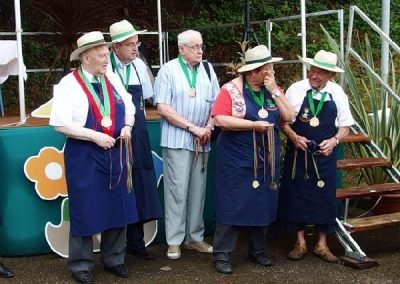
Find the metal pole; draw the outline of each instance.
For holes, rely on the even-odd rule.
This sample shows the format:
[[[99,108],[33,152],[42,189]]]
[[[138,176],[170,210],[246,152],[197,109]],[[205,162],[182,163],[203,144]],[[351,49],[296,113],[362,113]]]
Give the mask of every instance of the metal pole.
[[[381,35],[381,77],[383,82],[387,83],[389,70],[389,44]],[[382,0],[382,7],[381,16],[382,20],[381,27],[382,30],[389,38],[390,34],[390,0]],[[386,95],[386,99],[381,101],[381,110],[384,104],[388,107],[388,98]],[[386,90],[382,85],[381,90],[381,97],[384,97]]]
[[[307,54],[306,45],[306,9],[305,0],[301,0],[301,28],[302,46],[302,57],[305,58]],[[303,64],[303,79],[306,79],[307,75],[307,69],[305,64]]]
[[[162,37],[163,37],[162,31],[162,27],[161,8],[161,0],[157,0],[157,10],[158,28],[158,32],[159,50],[159,54],[160,68],[163,64],[163,41]]]
[[[16,33],[17,43],[18,66],[18,73],[19,91],[19,95],[20,117],[20,124],[25,124],[26,120],[25,98],[24,87],[24,67],[22,51],[22,39],[21,32],[22,34],[21,22],[20,5],[20,1],[18,0],[14,0],[15,16]]]

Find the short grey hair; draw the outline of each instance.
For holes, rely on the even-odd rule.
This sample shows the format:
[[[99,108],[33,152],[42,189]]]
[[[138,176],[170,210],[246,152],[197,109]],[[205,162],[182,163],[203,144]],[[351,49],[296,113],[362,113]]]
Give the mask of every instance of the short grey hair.
[[[177,40],[178,38],[178,46],[186,45],[186,44],[190,43],[191,40],[196,37],[200,37],[202,40],[202,36],[200,32],[193,30],[186,30],[179,34],[178,35]]]

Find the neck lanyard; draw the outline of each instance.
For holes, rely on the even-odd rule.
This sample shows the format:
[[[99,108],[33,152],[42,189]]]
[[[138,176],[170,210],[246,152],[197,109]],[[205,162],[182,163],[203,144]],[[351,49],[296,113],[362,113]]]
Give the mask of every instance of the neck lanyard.
[[[261,108],[263,108],[264,104],[265,93],[264,92],[263,88],[260,89],[260,97],[258,97],[252,89],[250,85],[246,79],[245,78],[245,83],[247,88],[248,88],[255,103]]]
[[[113,71],[117,73],[122,83],[125,87],[126,91],[127,90],[129,85],[129,81],[131,69],[131,64],[127,65],[126,77],[125,82],[122,75],[119,71],[119,68],[116,62],[115,56],[116,58],[116,56],[114,52],[112,52],[110,56],[110,58],[112,66]]]
[[[315,108],[313,97],[313,91],[311,90],[310,89],[307,93],[307,95],[310,107],[311,113],[312,113],[314,117],[318,116],[322,108],[326,98],[327,92],[322,92],[322,93],[318,90],[317,89],[317,94],[319,93],[322,95],[317,107],[316,111]]]
[[[105,81],[104,76],[100,77],[101,90],[103,95],[103,104],[100,100],[99,97],[91,84],[87,79],[85,75],[84,75],[81,67],[78,68],[78,73],[94,100],[103,118],[104,117],[109,117],[110,115],[110,102],[108,90]]]
[[[190,88],[194,89],[196,88],[197,74],[197,66],[193,68],[192,73],[192,79],[190,78],[189,71],[187,66],[184,62],[181,55],[179,53],[178,58],[178,60],[182,69],[184,73]]]

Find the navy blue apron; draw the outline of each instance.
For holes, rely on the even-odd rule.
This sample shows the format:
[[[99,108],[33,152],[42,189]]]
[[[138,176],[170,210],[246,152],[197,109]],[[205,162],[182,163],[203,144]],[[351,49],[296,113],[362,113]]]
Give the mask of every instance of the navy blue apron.
[[[127,191],[127,172],[124,163],[126,161],[125,148],[123,148],[121,152],[119,139],[116,141],[115,146],[108,150],[105,150],[93,142],[76,139],[72,138],[68,138],[65,145],[64,154],[66,178],[69,201],[70,231],[73,236],[90,236],[110,228],[120,228],[124,227],[128,224],[138,222],[135,194]],[[115,130],[112,137],[117,138],[125,124],[125,107],[121,98],[113,87],[113,94],[115,98]],[[101,126],[90,104],[86,122],[84,127],[100,132],[103,132]],[[99,95],[100,84],[93,84]],[[121,160],[123,166],[121,169]]]
[[[216,169],[216,190],[215,194],[216,198],[216,218],[217,223],[228,225],[245,226],[267,226],[276,220],[278,196],[278,189],[274,190],[270,189],[271,177],[271,170],[267,160],[269,160],[268,137],[266,133],[262,134],[256,131],[258,168],[257,179],[260,184],[256,190],[251,186],[254,179],[253,166],[253,131],[227,131],[223,130],[220,134],[217,140]],[[259,106],[254,102],[248,89],[243,90],[246,107],[246,113],[244,119],[253,121],[264,120],[274,124],[275,172],[275,182],[278,183],[279,177],[279,166],[280,146],[279,129],[280,113],[274,102],[270,93],[265,90],[265,96],[264,107],[268,112],[268,117],[262,120],[258,115]],[[262,141],[263,134],[265,143],[265,159],[266,173],[264,177],[264,147]]]
[[[294,223],[326,225],[330,225],[334,224],[336,216],[335,204],[336,188],[336,147],[329,156],[318,155],[314,155],[319,174],[325,185],[321,188],[316,185],[318,181],[312,158],[311,153],[307,152],[307,169],[308,179],[305,178],[306,173],[305,168],[305,152],[301,150],[297,150],[297,157],[295,167],[295,177],[292,179],[292,174],[295,151],[292,141],[288,139],[286,150],[280,195],[279,199],[279,218],[284,221]],[[325,102],[318,117],[320,124],[316,127],[310,126],[309,121],[312,116],[310,112],[310,108],[307,96],[304,99],[297,117],[291,128],[299,135],[303,136],[310,140],[314,140],[319,145],[323,140],[331,138],[337,133],[337,129],[335,125],[335,120],[337,116],[337,108],[335,103],[332,99],[332,95],[329,94],[330,100]],[[317,106],[320,100],[314,100],[314,105]]]
[[[162,214],[157,186],[157,184],[153,162],[149,137],[145,116],[143,94],[142,87],[138,73],[134,64],[132,63],[139,81],[140,85],[128,85],[128,92],[132,95],[132,100],[136,108],[135,123],[132,132],[133,166],[132,174],[134,191],[136,196],[139,220],[145,222],[156,219],[162,218]]]

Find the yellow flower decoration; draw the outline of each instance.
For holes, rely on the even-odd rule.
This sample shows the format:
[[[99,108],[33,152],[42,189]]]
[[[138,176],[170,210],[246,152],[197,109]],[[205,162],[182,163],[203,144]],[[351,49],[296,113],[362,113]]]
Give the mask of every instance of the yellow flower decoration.
[[[31,181],[35,183],[35,189],[40,198],[47,200],[51,200],[56,199],[58,196],[67,197],[67,189],[65,177],[64,157],[63,152],[53,147],[43,147],[37,156],[32,156],[27,159],[24,165],[24,171],[27,178]]]

